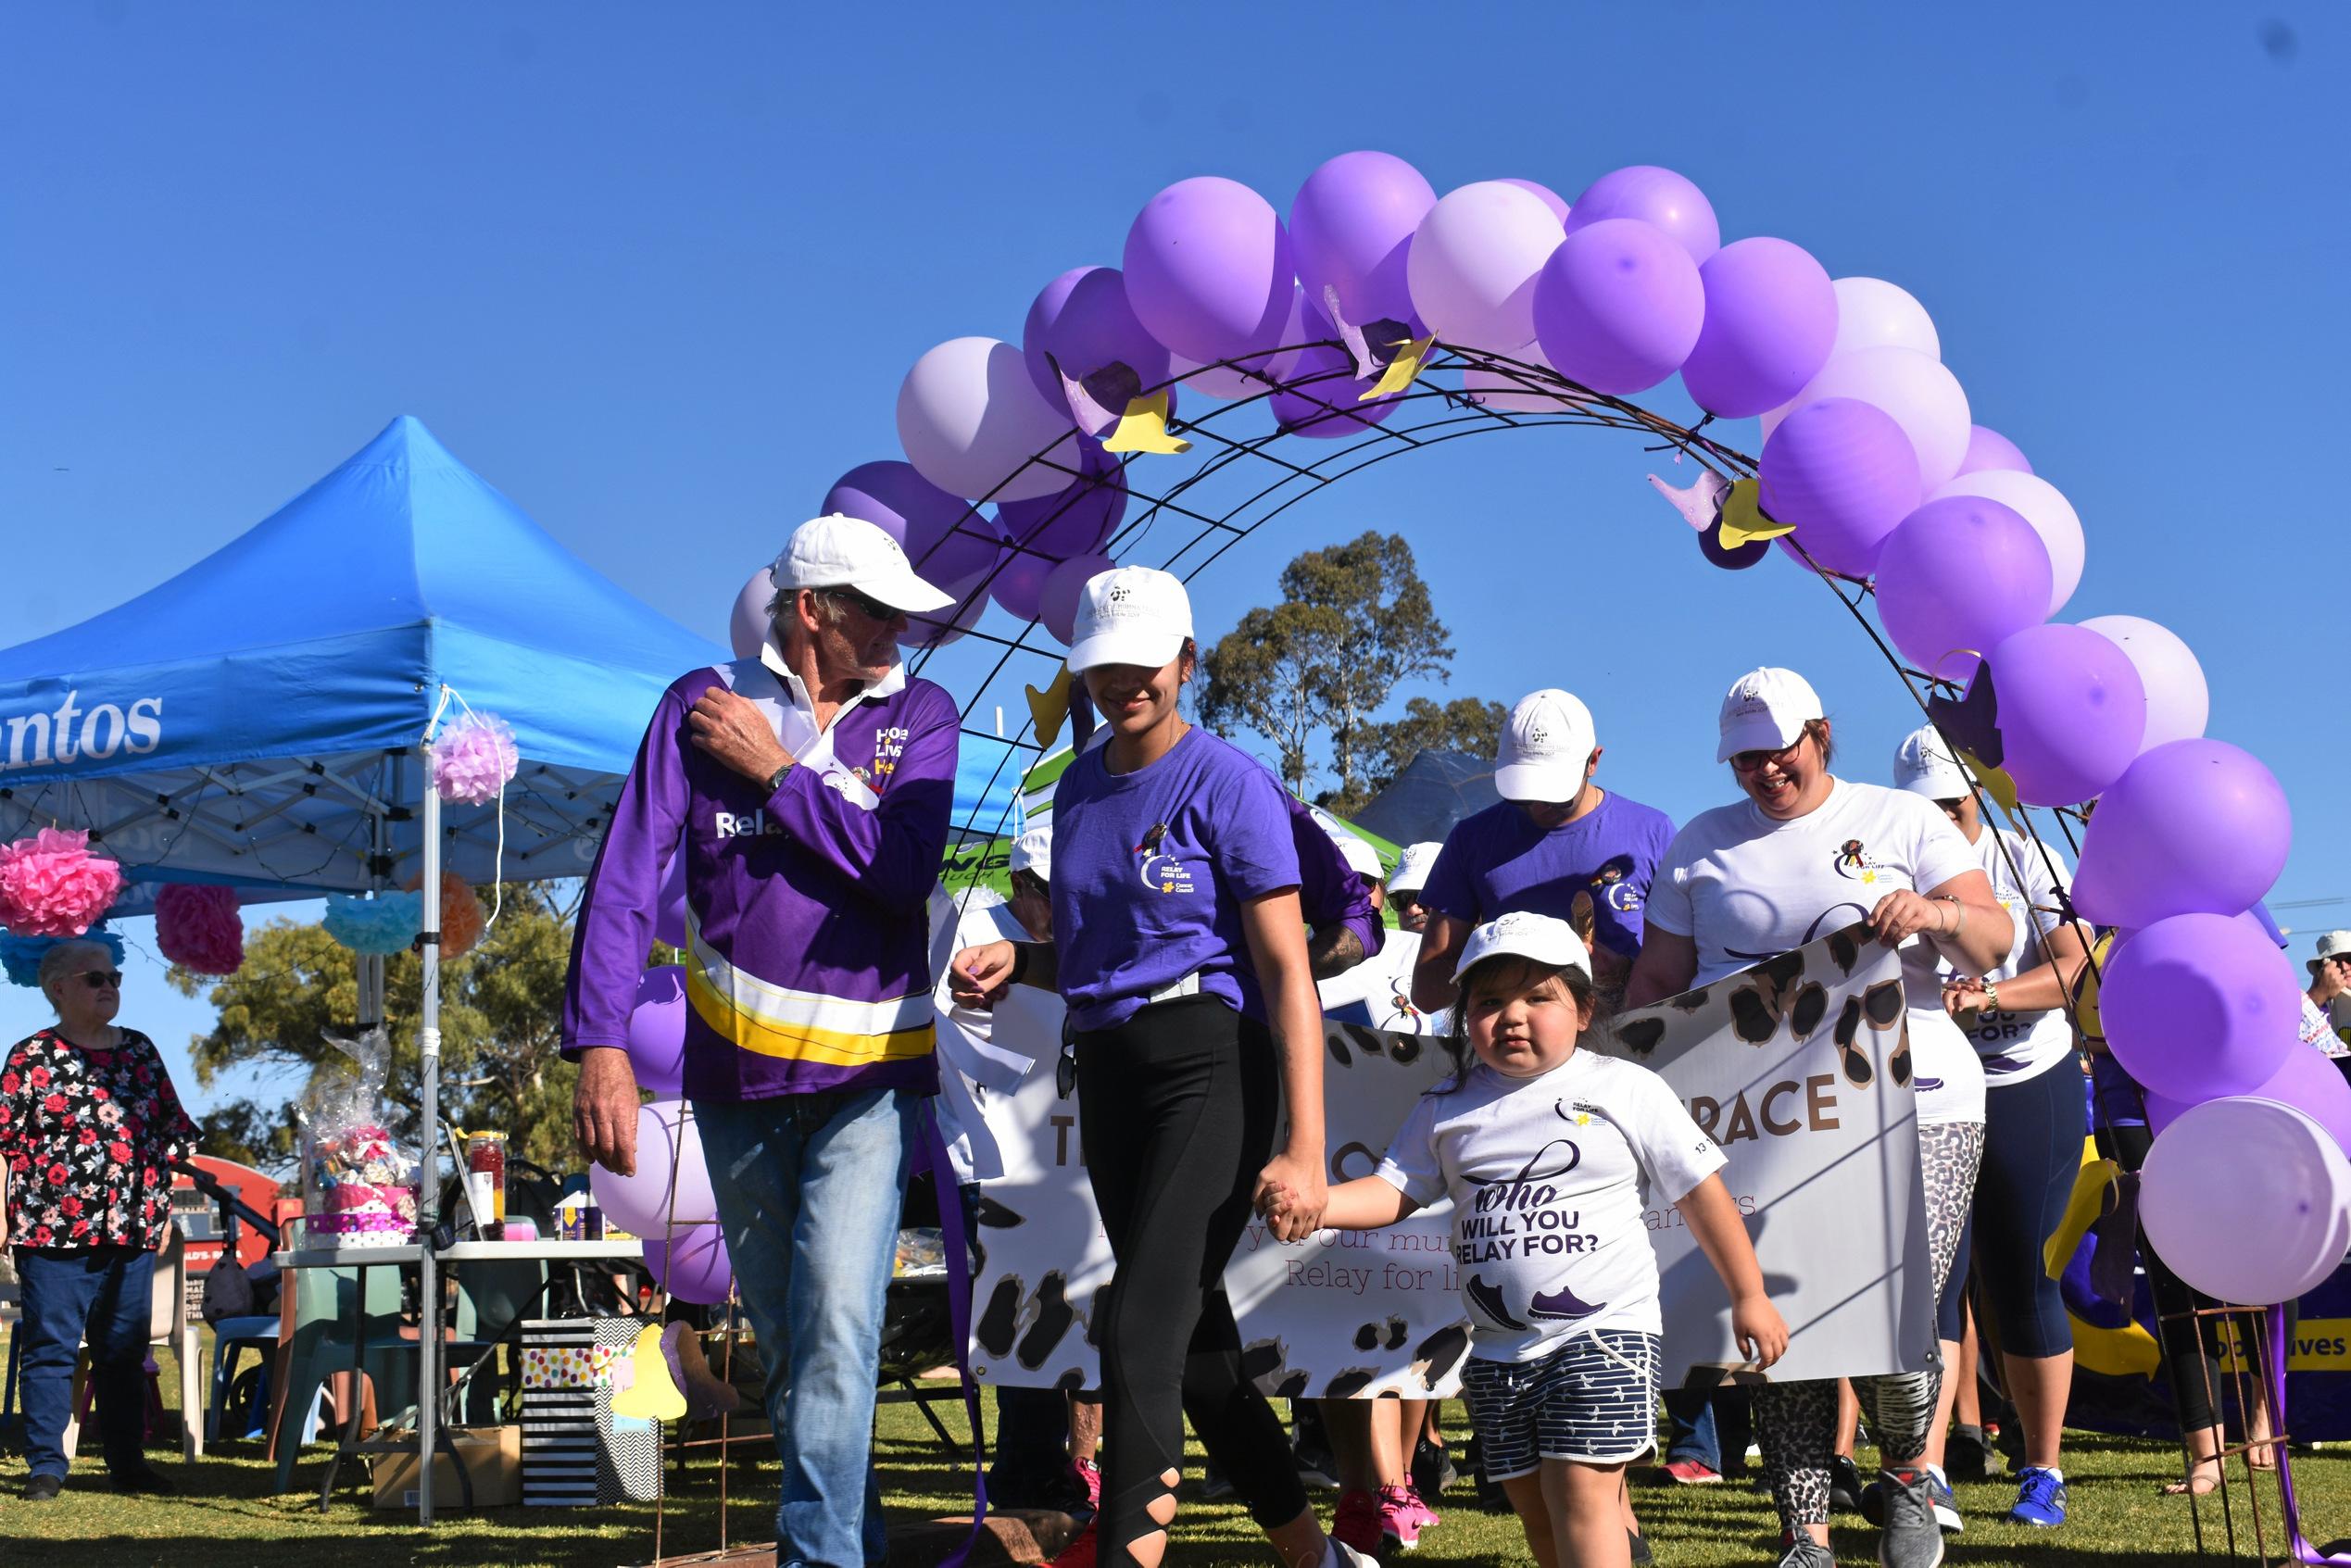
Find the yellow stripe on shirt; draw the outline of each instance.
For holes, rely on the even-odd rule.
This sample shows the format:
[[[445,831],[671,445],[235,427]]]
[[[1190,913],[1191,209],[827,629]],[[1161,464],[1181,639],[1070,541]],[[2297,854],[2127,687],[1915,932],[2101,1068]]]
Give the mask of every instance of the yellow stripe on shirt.
[[[854,1068],[921,1058],[934,1049],[935,1030],[929,1016],[909,1027],[883,1033],[865,1034],[825,1028],[810,1022],[764,1018],[714,987],[697,952],[688,950],[686,995],[690,1003],[706,1024],[744,1050],[773,1058],[802,1060],[827,1067]]]

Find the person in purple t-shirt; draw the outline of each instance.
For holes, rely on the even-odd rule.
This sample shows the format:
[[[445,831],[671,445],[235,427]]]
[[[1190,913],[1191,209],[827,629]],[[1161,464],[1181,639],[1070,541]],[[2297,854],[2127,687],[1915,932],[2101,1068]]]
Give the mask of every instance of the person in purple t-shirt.
[[[1641,946],[1644,909],[1652,879],[1674,833],[1665,813],[1599,787],[1592,780],[1602,753],[1588,708],[1567,691],[1543,688],[1522,698],[1512,712],[1502,741],[1494,782],[1503,800],[1453,825],[1420,894],[1429,916],[1414,977],[1414,1004],[1431,1013],[1453,1003],[1455,987],[1451,977],[1462,947],[1472,928],[1509,912],[1528,911],[1568,921],[1584,936],[1602,985],[1620,984]]]
[[[1316,1228],[1326,1191],[1321,1020],[1307,952],[1297,842],[1281,787],[1260,763],[1179,717],[1176,699],[1197,666],[1188,600],[1179,581],[1162,571],[1125,567],[1094,576],[1082,592],[1070,661],[1113,736],[1072,760],[1055,789],[1052,944],[988,943],[957,954],[950,981],[958,1002],[985,1007],[1014,982],[1059,989],[1075,1030],[1082,1151],[1117,1271],[1093,1310],[1102,1368],[1105,1448],[1100,1512],[1060,1561],[1155,1566],[1164,1555],[1183,1454],[1185,1416],[1290,1568],[1352,1568],[1365,1561],[1326,1538],[1297,1475],[1281,1422],[1241,1369],[1239,1337],[1221,1275],[1254,1209],[1266,1211],[1280,1240],[1301,1240]],[[1284,1101],[1289,1109],[1288,1145],[1273,1150]]]

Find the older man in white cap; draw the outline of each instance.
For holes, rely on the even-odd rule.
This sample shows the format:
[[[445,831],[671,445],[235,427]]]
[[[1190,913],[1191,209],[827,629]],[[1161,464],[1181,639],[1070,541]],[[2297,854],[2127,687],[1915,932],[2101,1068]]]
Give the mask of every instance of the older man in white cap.
[[[1388,899],[1401,930],[1417,935],[1425,932],[1430,914],[1421,897],[1436,860],[1443,847],[1440,841],[1420,841],[1403,847],[1395,870],[1387,880]]]
[[[776,1521],[778,1563],[856,1564],[881,1559],[886,1545],[869,1459],[879,1337],[902,1194],[924,1099],[937,1091],[926,905],[944,851],[957,762],[960,715],[944,690],[907,675],[896,653],[910,613],[943,609],[951,599],[915,574],[899,541],[870,522],[834,514],[800,525],[773,566],[772,629],[758,657],[688,671],[663,693],[619,799],[578,917],[563,1022],[564,1050],[582,1065],[574,1117],[585,1153],[624,1175],[635,1168],[638,1091],[625,1048],[629,1016],[670,859],[685,856],[687,997],[685,1076],[738,1288],[759,1336],[783,1482]]]

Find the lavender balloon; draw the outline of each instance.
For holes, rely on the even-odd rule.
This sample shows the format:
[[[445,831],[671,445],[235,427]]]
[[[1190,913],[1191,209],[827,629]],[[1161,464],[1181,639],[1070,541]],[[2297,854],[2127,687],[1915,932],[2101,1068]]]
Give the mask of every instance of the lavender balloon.
[[[974,577],[950,589],[942,584],[942,591],[954,591],[958,603],[942,610],[909,616],[906,628],[898,637],[901,646],[920,649],[943,646],[959,640],[979,621],[989,602],[989,595],[981,588],[981,577]]]
[[[1319,310],[1329,310],[1328,293],[1336,292],[1339,316],[1358,329],[1388,322],[1388,336],[1420,336],[1407,277],[1407,257],[1414,233],[1438,198],[1428,182],[1408,162],[1382,151],[1355,151],[1329,159],[1311,173],[1293,199],[1289,220],[1298,274],[1308,300]]]
[[[999,507],[994,517],[1006,540],[1056,560],[1096,550],[1111,537],[1124,516],[1129,496],[1122,463],[1089,442],[1079,461],[1081,475],[1053,495]]]
[[[627,1055],[639,1087],[665,1099],[682,1094],[687,1001],[684,969],[677,965],[661,965],[641,973],[627,1025]]]
[[[703,1305],[718,1305],[727,1301],[733,1284],[732,1267],[722,1227],[714,1223],[678,1228],[673,1239],[663,1240],[658,1233],[643,1240],[644,1256],[649,1272],[659,1286],[678,1300]]]
[[[1834,396],[1855,397],[1884,409],[1903,426],[1917,450],[1923,489],[1930,495],[1955,475],[1966,450],[1970,426],[1967,393],[1948,369],[1929,355],[1908,348],[1877,346],[1834,355],[1792,402],[1767,412],[1762,420],[1766,441],[1779,421],[1804,405]]]
[[[1013,553],[1001,564],[988,590],[995,603],[1016,621],[1025,622],[1038,621],[1041,611],[1041,593],[1047,576],[1060,563],[1042,555]]]
[[[1838,291],[1824,269],[1803,248],[1777,238],[1752,237],[1720,248],[1700,269],[1704,299],[1703,330],[1681,369],[1685,387],[1698,407],[1723,419],[1759,415],[1795,396],[1827,362],[1839,332]]]
[[[1885,539],[1919,504],[1921,496],[1915,449],[1898,423],[1881,409],[1854,398],[1833,398],[1808,405],[1782,421],[1764,445],[1760,468],[1761,503],[1772,518],[1796,527],[1792,537],[1820,566],[1858,578],[1875,571]]]
[[[1986,470],[2012,470],[2029,474],[2034,470],[2019,448],[1999,433],[1980,425],[1971,425],[1968,444],[1957,474],[1962,476]]]
[[[1125,295],[1138,319],[1162,345],[1197,363],[1209,364],[1276,346],[1294,290],[1293,253],[1288,232],[1270,205],[1246,184],[1206,175],[1179,182],[1153,196],[1132,224],[1122,259]]]
[[[1886,632],[1907,659],[1930,675],[1956,679],[1968,674],[1980,656],[2012,634],[2039,622],[2045,612],[2051,577],[2047,550],[2030,524],[2011,508],[1980,497],[1955,497],[1925,503],[1903,521],[1885,540],[1876,570],[1878,608]]]
[[[2104,793],[2140,753],[2147,707],[2139,671],[2112,641],[2081,625],[2049,624],[2027,627],[1996,644],[1985,659],[1994,680],[2003,761],[2024,804],[2049,807],[2077,804]]]
[[[2298,1050],[2301,991],[2288,960],[2260,931],[2228,916],[2190,912],[2154,922],[2112,954],[2101,976],[2100,1009],[2106,1042],[2116,1060],[2143,1086],[2168,1098],[2187,1102],[2249,1092],[2281,1071],[2289,1051]]]
[[[1096,575],[1112,570],[1117,564],[1107,556],[1096,554],[1075,557],[1052,569],[1043,581],[1040,592],[1039,617],[1054,638],[1066,646],[1075,641],[1075,619],[1080,596],[1086,583]]]
[[[2335,1273],[2351,1245],[2351,1167],[2325,1130],[2291,1106],[2247,1097],[2229,1097],[2194,1107],[2156,1140],[2141,1170],[2140,1217],[2148,1244],[2188,1285],[2219,1302],[2259,1306],[2294,1301]]]
[[[2147,709],[2143,750],[2176,740],[2202,736],[2209,715],[2208,687],[2197,659],[2181,638],[2157,623],[2127,614],[2086,619],[2081,626],[2111,639],[2138,670],[2146,694]]]
[[[1960,495],[1983,496],[2008,506],[2025,519],[2042,537],[2052,562],[2053,584],[2047,613],[2053,617],[2069,599],[2082,574],[2086,545],[2080,519],[2070,502],[2047,481],[2029,473],[2002,470],[1990,470],[1957,477],[1930,492],[1930,499]]]
[[[1544,356],[1563,375],[1597,391],[1617,395],[1635,394],[1656,384],[1678,370],[1699,339],[1705,312],[1705,297],[1698,269],[1681,245],[1662,230],[1627,218],[1578,226],[1560,243],[1541,270],[1534,297],[1534,321]]]
[[[1271,397],[1272,411],[1284,433],[1319,439],[1339,439],[1364,433],[1392,413],[1401,398],[1402,392],[1368,402],[1358,400],[1375,383],[1356,378],[1353,359],[1346,351],[1317,345],[1294,357],[1285,372],[1285,386]]]
[[[1854,276],[1834,280],[1839,316],[1832,355],[1881,346],[1905,347],[1940,359],[1940,337],[1931,319],[1916,297],[1896,284],[1871,277]]]
[[[1407,274],[1414,307],[1430,332],[1450,345],[1511,355],[1537,337],[1534,307],[1538,278],[1561,239],[1559,225],[1538,197],[1518,186],[1495,180],[1468,184],[1446,194],[1425,216],[1407,255]]]
[[[1068,270],[1047,285],[1031,305],[1024,327],[1023,355],[1030,378],[1050,406],[1065,411],[1087,433],[1099,435],[1110,428],[1137,395],[1169,380],[1169,352],[1141,326],[1126,298],[1123,276],[1115,268],[1089,267]],[[1062,382],[1062,375],[1079,383],[1101,417],[1081,420]]]
[[[844,475],[826,494],[820,510],[841,513],[874,523],[899,540],[919,576],[946,592],[954,581],[967,579],[994,564],[1000,544],[983,518],[959,496],[941,489],[907,463],[886,460],[862,464]]]
[[[976,336],[953,339],[928,350],[909,371],[899,389],[895,419],[902,450],[915,468],[937,487],[957,495],[996,500],[1019,499],[1050,493],[1062,483],[1052,468],[1030,462],[1040,454],[1065,464],[1074,460],[1076,439],[1063,401],[1046,402],[1031,380],[1020,350],[998,340]]]
[[[1695,264],[1704,265],[1720,247],[1720,228],[1711,205],[1694,183],[1672,170],[1653,166],[1633,166],[1611,171],[1596,180],[1573,202],[1564,226],[1570,235],[1598,221],[1621,219],[1646,222],[1673,237]]]
[[[731,649],[737,659],[756,658],[771,626],[767,607],[775,595],[771,566],[762,565],[746,581],[729,614],[729,638]]]
[[[1516,177],[1502,177],[1500,182],[1525,190],[1538,197],[1561,223],[1564,229],[1571,210],[1570,205],[1549,187],[1539,182]]]
[[[2144,751],[2101,797],[2084,834],[2072,896],[2079,913],[2095,923],[2135,927],[2190,911],[2231,915],[2248,909],[2267,894],[2282,870],[2292,840],[2292,818],[2283,790],[2258,759],[2228,743],[2200,738],[2171,742]]]
[[[2339,1147],[2351,1153],[2351,1083],[2323,1052],[2298,1045],[2286,1052],[2280,1069],[2262,1084],[2245,1092],[2245,1098],[2269,1100],[2294,1107],[2328,1132]],[[2216,1097],[2205,1096],[2189,1102],[2148,1093],[2145,1105],[2150,1131],[2159,1134],[2194,1105]]]

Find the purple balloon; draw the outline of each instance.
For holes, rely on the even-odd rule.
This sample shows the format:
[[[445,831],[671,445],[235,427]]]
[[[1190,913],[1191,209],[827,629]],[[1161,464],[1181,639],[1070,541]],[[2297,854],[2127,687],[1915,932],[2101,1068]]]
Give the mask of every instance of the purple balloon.
[[[840,513],[873,522],[898,539],[921,578],[946,592],[950,583],[987,570],[996,559],[999,543],[982,517],[966,502],[934,484],[905,461],[885,460],[862,464],[844,475],[826,494],[819,512]]]
[[[1139,321],[1166,347],[1198,363],[1212,363],[1279,346],[1294,287],[1293,253],[1287,230],[1275,211],[1256,192],[1233,181],[1211,176],[1180,181],[1153,196],[1132,224],[1124,247],[1123,263],[1126,297]]]
[[[1298,275],[1309,302],[1320,312],[1330,310],[1326,290],[1337,293],[1339,312],[1349,323],[1361,328],[1387,320],[1413,338],[1424,334],[1410,298],[1405,265],[1413,234],[1438,198],[1428,182],[1408,162],[1381,151],[1355,151],[1326,160],[1307,178],[1294,198],[1288,220]]]
[[[1349,352],[1318,344],[1295,356],[1284,371],[1284,385],[1269,399],[1274,415],[1283,433],[1320,439],[1339,439],[1366,433],[1392,413],[1402,395],[1401,392],[1366,403],[1358,399],[1377,383],[1355,378],[1355,364]]]
[[[1111,537],[1125,515],[1128,495],[1122,462],[1095,444],[1086,443],[1078,465],[1084,475],[1055,495],[1034,500],[1003,504],[996,509],[995,520],[1006,540],[1055,560],[1097,550]]]
[[[957,603],[935,612],[909,616],[906,628],[898,637],[902,647],[920,648],[943,646],[957,641],[978,623],[989,602],[989,595],[981,588],[978,577],[948,591],[955,592]]]
[[[990,585],[990,597],[1015,621],[1025,622],[1038,621],[1041,611],[1041,595],[1045,580],[1059,563],[1042,555],[1015,552],[1007,557]]]
[[[2292,840],[2292,819],[2284,793],[2269,771],[2254,756],[2224,742],[2194,737],[2150,748],[2137,759],[2101,797],[2085,832],[2071,896],[2080,914],[2096,923],[2135,927],[2190,911],[2231,915],[2248,909],[2267,894],[2282,870]]]
[[[2347,1153],[2351,1153],[2351,1085],[2334,1061],[2319,1050],[2299,1045],[2287,1052],[2278,1072],[2259,1085],[2246,1092],[2246,1097],[2285,1103],[2303,1112],[2326,1130]],[[2185,1102],[2148,1093],[2145,1105],[2150,1130],[2158,1134],[2199,1100]]]
[[[1876,570],[1884,540],[1920,504],[1922,494],[1915,448],[1898,422],[1877,407],[1853,398],[1829,398],[1800,408],[1780,423],[1765,443],[1760,468],[1762,507],[1773,519],[1795,526],[1793,537],[1820,566],[1855,577],[1867,577]]]
[[[2133,1079],[2155,1094],[2183,1102],[2249,1093],[2279,1072],[2289,1051],[2299,1050],[2300,987],[2288,960],[2260,931],[2229,916],[2192,912],[2156,920],[2109,957],[2100,979],[2099,1014],[2110,1052]]]
[[[687,938],[686,909],[685,851],[682,846],[672,854],[656,903],[655,939],[672,947],[684,948]]]
[[[626,1051],[639,1087],[665,1098],[682,1094],[687,1002],[685,970],[679,965],[662,965],[644,971],[639,980],[628,1022]]]
[[[2043,620],[2053,578],[2046,547],[2030,523],[2007,506],[1980,497],[1954,496],[1925,503],[1906,517],[1884,541],[1876,571],[1878,608],[1885,630],[1907,659],[1931,676],[1957,679],[1969,674],[1980,657],[2008,636]]]
[[[1969,438],[1963,458],[1955,477],[1986,470],[2004,470],[2032,473],[2033,470],[2022,452],[2009,440],[1996,432],[1980,425],[1971,425]]]
[[[650,1236],[642,1241],[647,1265],[657,1284],[677,1299],[702,1305],[718,1305],[727,1301],[733,1283],[732,1266],[720,1224],[709,1223],[681,1228],[672,1242]]]
[[[1673,236],[1645,223],[1617,218],[1573,229],[1547,260],[1537,281],[1533,314],[1543,356],[1562,375],[1602,393],[1624,396],[1656,385],[1682,365],[1700,335],[1706,308],[1698,268]]]
[[[1724,570],[1735,571],[1745,570],[1760,562],[1769,552],[1771,541],[1754,540],[1727,550],[1718,539],[1716,531],[1711,528],[1695,534],[1704,558],[1712,565]]]
[[[1053,568],[1045,578],[1040,590],[1039,616],[1050,633],[1065,646],[1075,643],[1075,618],[1085,583],[1094,576],[1111,570],[1117,564],[1106,555],[1091,554],[1075,557]]]
[[[2083,626],[2046,623],[2018,631],[1990,649],[1985,661],[1993,677],[2003,761],[2024,804],[2047,807],[2072,805],[2093,798],[2109,787],[2139,754],[2146,716],[2144,689],[2136,667],[2111,640]]]
[[[1630,166],[1599,177],[1574,201],[1564,225],[1569,236],[1594,223],[1613,220],[1631,220],[1648,223],[1672,236],[1687,252],[1693,263],[1703,265],[1720,248],[1719,226],[1710,203],[1691,182],[1669,169],[1652,166]]]
[[[1077,420],[1059,376],[1065,375],[1079,383],[1113,422],[1138,395],[1169,381],[1169,352],[1140,324],[1127,300],[1122,274],[1114,268],[1087,267],[1066,271],[1046,286],[1031,305],[1024,326],[1023,355],[1030,377],[1050,405]],[[1107,425],[1086,433],[1100,435]]]
[[[1537,196],[1553,213],[1565,228],[1571,211],[1570,205],[1549,187],[1532,181],[1515,177],[1502,177],[1500,182],[1519,187]]]
[[[1839,312],[1836,291],[1827,272],[1805,250],[1784,240],[1754,236],[1720,248],[1700,268],[1705,307],[1702,331],[1681,369],[1685,388],[1700,408],[1723,419],[1759,415],[1794,397],[1828,360],[1836,338]]]

